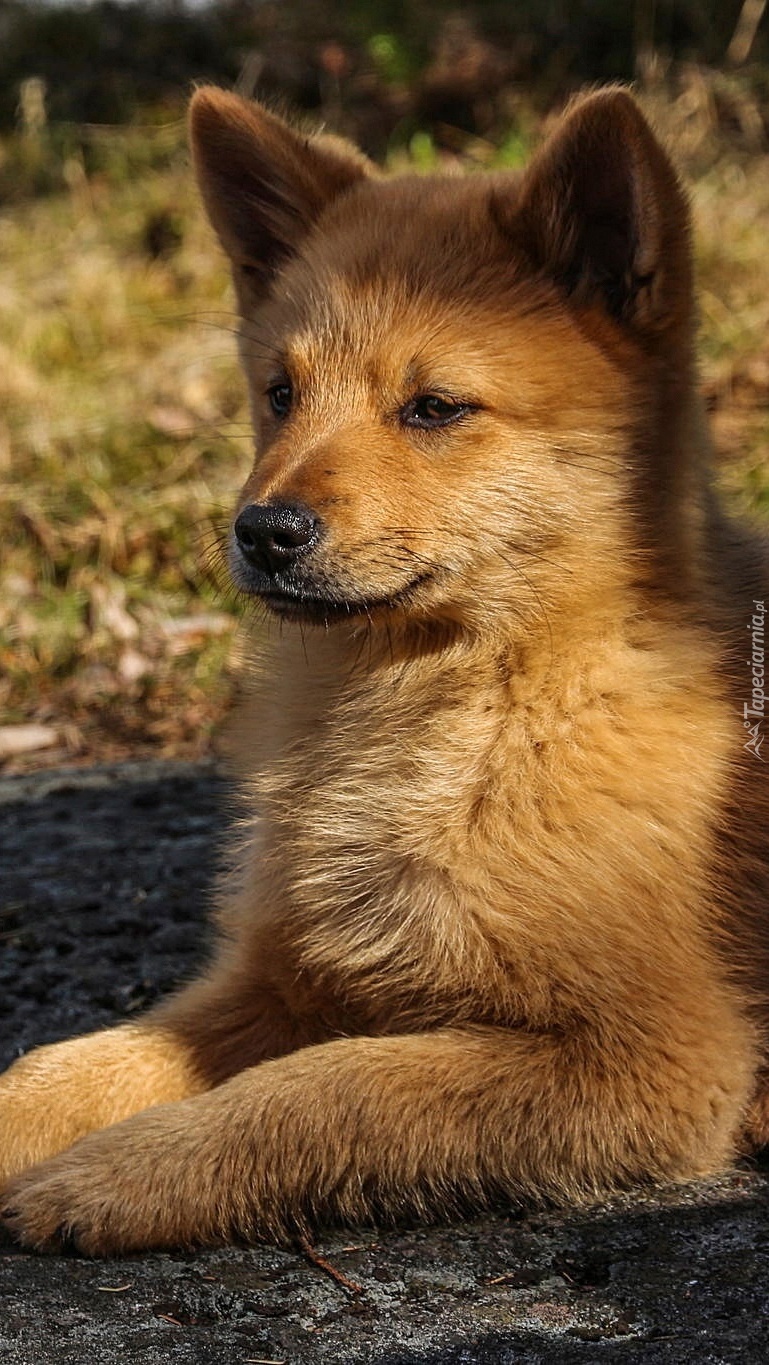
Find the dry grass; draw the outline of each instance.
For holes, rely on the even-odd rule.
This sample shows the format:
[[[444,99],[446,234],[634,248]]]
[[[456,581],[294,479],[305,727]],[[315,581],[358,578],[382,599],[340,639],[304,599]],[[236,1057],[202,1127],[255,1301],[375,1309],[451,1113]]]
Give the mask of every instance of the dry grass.
[[[54,724],[70,756],[121,753],[129,746],[181,753],[204,752],[227,697],[220,680],[234,621],[200,581],[200,559],[243,471],[249,451],[247,420],[235,363],[228,279],[199,215],[182,146],[170,168],[131,173],[131,135],[113,134],[124,143],[120,174],[90,180],[74,172],[70,192],[26,204],[0,219],[0,297],[4,321],[0,355],[0,531],[3,547],[3,592],[0,601],[0,702],[5,723],[32,719]]]
[[[3,586],[0,598],[0,707],[3,723],[42,722],[57,731],[56,747],[6,766],[152,752],[177,756],[207,753],[231,692],[227,663],[233,644],[235,613],[201,578],[201,559],[223,519],[249,458],[247,415],[235,361],[229,281],[196,202],[179,128],[107,133],[101,171],[88,177],[76,156],[55,169],[65,191],[18,205],[0,216],[0,528]],[[760,509],[769,509],[769,254],[765,248],[769,205],[769,164],[758,145],[726,153],[715,135],[708,90],[700,101],[652,102],[692,176],[702,295],[703,374],[729,494]],[[25,149],[17,144],[4,150],[23,176]],[[413,148],[417,162],[430,164],[431,148],[423,138]],[[524,150],[518,137],[505,150],[506,160],[518,160]]]

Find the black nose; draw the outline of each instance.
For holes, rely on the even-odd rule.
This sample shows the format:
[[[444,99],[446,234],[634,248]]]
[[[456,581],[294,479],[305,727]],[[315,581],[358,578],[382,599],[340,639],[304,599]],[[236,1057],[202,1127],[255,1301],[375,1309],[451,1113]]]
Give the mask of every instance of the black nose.
[[[313,548],[319,539],[320,522],[306,507],[299,504],[248,504],[240,513],[234,522],[234,532],[238,547],[244,558],[254,567],[271,574],[291,568],[298,558]]]

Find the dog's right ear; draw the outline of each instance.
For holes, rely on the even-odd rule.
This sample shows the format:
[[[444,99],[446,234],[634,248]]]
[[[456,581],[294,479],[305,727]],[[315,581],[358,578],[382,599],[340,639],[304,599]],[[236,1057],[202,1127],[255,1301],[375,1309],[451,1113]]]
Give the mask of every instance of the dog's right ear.
[[[190,140],[197,178],[211,223],[231,261],[240,298],[255,301],[265,293],[276,270],[293,253],[328,203],[375,170],[362,154],[341,139],[321,134],[305,136],[259,104],[214,87],[201,87],[192,98],[189,117]]]

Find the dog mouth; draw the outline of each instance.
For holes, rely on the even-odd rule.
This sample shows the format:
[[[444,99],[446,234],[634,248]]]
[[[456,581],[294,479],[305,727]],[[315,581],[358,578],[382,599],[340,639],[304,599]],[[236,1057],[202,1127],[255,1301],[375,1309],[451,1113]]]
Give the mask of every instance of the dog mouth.
[[[375,614],[407,607],[419,590],[435,580],[434,570],[418,574],[394,593],[385,595],[347,596],[329,590],[322,591],[300,584],[272,584],[268,587],[259,587],[250,589],[270,611],[285,620],[292,620],[324,625],[360,617],[370,618]]]
[[[412,576],[391,591],[355,591],[354,575],[343,567],[341,573],[312,554],[319,536],[317,519],[313,521],[311,539],[307,532],[310,515],[299,508],[265,504],[248,509],[237,518],[228,548],[230,576],[236,590],[261,603],[274,615],[284,620],[328,625],[410,608],[418,594],[445,572],[444,567],[430,563],[412,566]]]

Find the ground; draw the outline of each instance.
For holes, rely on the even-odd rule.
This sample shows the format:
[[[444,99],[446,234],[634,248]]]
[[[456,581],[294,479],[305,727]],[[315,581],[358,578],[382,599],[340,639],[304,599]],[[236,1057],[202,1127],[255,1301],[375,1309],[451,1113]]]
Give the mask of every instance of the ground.
[[[74,1257],[37,1257],[0,1244],[0,1359],[19,1365],[132,1365],[236,1365],[263,1360],[288,1365],[552,1365],[639,1360],[655,1365],[766,1365],[769,1324],[769,1173],[746,1167],[717,1181],[630,1197],[587,1212],[522,1214],[503,1209],[481,1219],[434,1228],[335,1232],[318,1239],[319,1256],[359,1290],[347,1286],[302,1252],[243,1247],[191,1254],[152,1254],[101,1263]],[[227,784],[212,764],[156,763],[14,777],[0,781],[3,853],[0,875],[0,1066],[33,1045],[117,1020],[143,1008],[189,974],[205,949],[205,906],[230,804]]]

